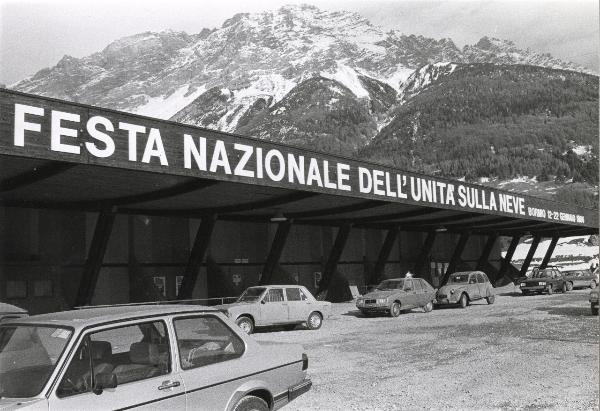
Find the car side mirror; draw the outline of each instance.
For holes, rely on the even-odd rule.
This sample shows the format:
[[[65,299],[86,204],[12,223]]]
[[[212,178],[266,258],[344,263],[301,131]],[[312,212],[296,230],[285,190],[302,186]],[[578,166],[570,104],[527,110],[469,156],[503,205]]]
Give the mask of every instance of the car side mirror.
[[[118,384],[117,378],[115,374],[111,373],[99,373],[94,376],[94,385],[93,390],[94,394],[98,395],[102,394],[103,390],[109,388],[116,388]]]

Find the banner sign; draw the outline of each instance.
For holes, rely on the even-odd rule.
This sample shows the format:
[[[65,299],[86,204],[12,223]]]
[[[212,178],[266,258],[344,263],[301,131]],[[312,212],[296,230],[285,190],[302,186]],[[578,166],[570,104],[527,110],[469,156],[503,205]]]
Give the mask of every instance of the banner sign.
[[[105,109],[71,103],[4,90],[0,90],[0,153],[19,156],[116,167],[302,190],[442,208],[593,227],[598,227],[598,211],[449,179],[427,176],[366,162],[293,147]]]

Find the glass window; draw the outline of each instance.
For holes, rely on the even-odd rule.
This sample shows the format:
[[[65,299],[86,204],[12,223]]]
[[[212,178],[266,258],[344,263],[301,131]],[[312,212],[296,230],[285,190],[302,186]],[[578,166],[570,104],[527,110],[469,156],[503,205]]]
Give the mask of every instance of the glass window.
[[[483,276],[481,275],[483,274],[478,273],[476,274],[477,280],[477,282],[480,283],[484,283],[485,281]]]
[[[384,290],[403,289],[404,284],[404,280],[402,279],[398,279],[400,280],[385,280],[380,283],[375,289]]]
[[[183,369],[189,369],[226,361],[240,357],[244,351],[244,343],[232,330],[219,319],[213,316],[204,316],[200,317],[175,319],[174,323],[179,351],[180,362]]]
[[[62,397],[91,391],[95,377],[100,373],[115,374],[118,385],[168,374],[171,369],[171,359],[168,338],[165,325],[161,320],[122,327],[113,328],[93,333],[86,337],[76,352],[57,390],[57,395]]]
[[[462,274],[455,274],[451,275],[449,279],[449,283],[467,283],[468,279],[468,274],[460,273]]]
[[[302,301],[300,289],[298,288],[285,288],[286,292],[287,300],[290,301]]]
[[[416,292],[422,292],[422,286],[420,281],[413,281],[413,282],[415,289]]]
[[[246,289],[242,295],[238,298],[238,302],[253,302],[257,301],[264,292],[267,289],[263,287],[253,287]]]
[[[412,283],[413,283],[412,280],[405,280],[404,283],[404,291],[413,291],[414,289]]]
[[[283,289],[270,289],[264,298],[265,302],[280,302],[284,301]]]
[[[301,300],[304,301],[308,300],[308,298],[304,292],[300,289],[298,289],[299,291]]]
[[[70,329],[51,326],[46,326],[5,325],[0,328],[0,397],[15,398],[26,398],[38,395],[45,385],[69,340],[72,334]]]

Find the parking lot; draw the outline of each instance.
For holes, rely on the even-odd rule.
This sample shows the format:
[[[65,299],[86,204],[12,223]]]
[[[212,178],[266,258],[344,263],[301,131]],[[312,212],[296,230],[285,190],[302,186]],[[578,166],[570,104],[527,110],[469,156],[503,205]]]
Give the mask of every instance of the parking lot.
[[[286,409],[311,410],[487,409],[598,409],[598,392],[599,328],[598,317],[591,315],[588,299],[589,289],[572,291],[565,294],[522,296],[516,287],[508,286],[497,290],[499,294],[495,304],[490,306],[483,300],[464,309],[456,308],[437,309],[430,313],[415,309],[396,318],[384,317],[367,318],[360,315],[353,303],[334,304],[332,316],[318,331],[301,330],[289,331],[265,330],[253,335],[259,341],[293,342],[302,344],[310,358],[309,373],[313,381],[313,389],[290,404]]]

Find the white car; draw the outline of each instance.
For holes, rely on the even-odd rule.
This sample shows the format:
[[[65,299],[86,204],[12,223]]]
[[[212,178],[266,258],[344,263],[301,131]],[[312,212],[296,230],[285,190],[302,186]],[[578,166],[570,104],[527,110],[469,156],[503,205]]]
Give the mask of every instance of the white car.
[[[250,287],[241,295],[235,303],[215,306],[232,319],[248,334],[252,333],[256,327],[283,325],[290,329],[294,328],[299,324],[306,324],[307,328],[313,330],[319,329],[324,321],[331,314],[331,303],[326,301],[318,301],[304,286],[294,285],[266,285]]]
[[[185,305],[138,305],[86,309],[39,315],[13,320],[0,324],[0,409],[55,410],[98,410],[135,408],[177,410],[255,410],[264,411],[277,409],[310,389],[312,384],[306,377],[308,359],[299,345],[270,345],[264,348],[243,332],[218,311],[210,308]]]
[[[10,304],[0,302],[0,323],[12,319],[20,318],[28,316],[28,312],[25,310]]]

